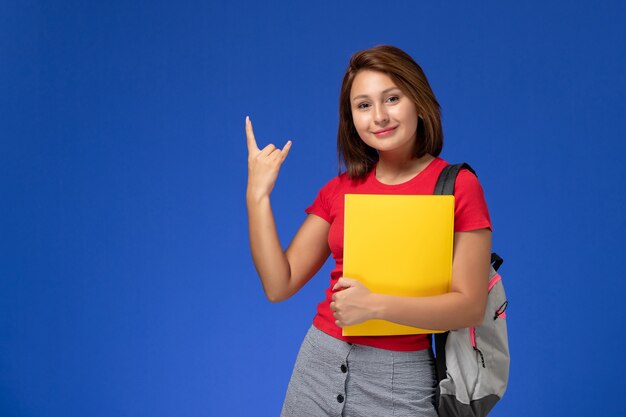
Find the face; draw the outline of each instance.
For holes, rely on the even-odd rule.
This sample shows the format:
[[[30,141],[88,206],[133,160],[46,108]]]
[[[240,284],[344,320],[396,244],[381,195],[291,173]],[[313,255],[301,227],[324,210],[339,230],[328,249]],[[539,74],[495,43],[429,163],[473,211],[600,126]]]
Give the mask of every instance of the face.
[[[354,78],[350,95],[353,122],[360,137],[366,144],[375,149],[381,154],[389,152],[412,155],[415,143],[418,120],[418,113],[415,105],[396,85],[389,76],[383,73],[369,70],[361,70]]]

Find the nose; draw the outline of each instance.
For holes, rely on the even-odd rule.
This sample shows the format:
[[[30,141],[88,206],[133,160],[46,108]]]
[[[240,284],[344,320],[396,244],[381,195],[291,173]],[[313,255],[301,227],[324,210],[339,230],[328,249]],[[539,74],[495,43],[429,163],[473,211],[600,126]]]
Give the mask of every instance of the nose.
[[[387,110],[384,105],[379,105],[375,107],[374,118],[374,120],[375,124],[383,126],[388,123],[389,119],[388,115]]]

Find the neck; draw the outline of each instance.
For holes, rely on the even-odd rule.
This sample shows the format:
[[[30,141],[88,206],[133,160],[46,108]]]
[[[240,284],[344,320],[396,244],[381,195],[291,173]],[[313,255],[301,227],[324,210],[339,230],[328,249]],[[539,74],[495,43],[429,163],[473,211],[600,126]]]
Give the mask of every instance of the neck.
[[[376,178],[382,182],[390,184],[399,183],[403,182],[413,177],[421,172],[434,158],[431,154],[427,154],[419,158],[414,158],[405,156],[401,157],[394,157],[390,155],[384,155],[380,154],[376,169]]]

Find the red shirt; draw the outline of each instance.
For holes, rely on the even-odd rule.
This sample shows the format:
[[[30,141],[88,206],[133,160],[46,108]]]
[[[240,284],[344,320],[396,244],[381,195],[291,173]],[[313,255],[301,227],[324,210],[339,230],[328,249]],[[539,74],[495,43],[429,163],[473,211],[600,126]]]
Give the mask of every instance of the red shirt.
[[[327,297],[319,304],[313,323],[320,330],[343,341],[385,349],[400,351],[412,351],[430,348],[430,335],[375,336],[342,336],[342,329],[336,325],[330,305],[333,287],[342,275],[343,269],[344,194],[420,194],[425,195],[432,194],[439,174],[448,163],[440,158],[435,158],[428,166],[412,179],[401,184],[389,185],[382,183],[375,178],[375,167],[364,180],[350,180],[346,173],[334,178],[322,188],[311,206],[306,209],[306,213],[317,215],[331,224],[327,240],[336,264],[331,273],[329,286],[325,293]],[[455,233],[492,227],[482,188],[474,175],[465,169],[458,174],[455,186]]]

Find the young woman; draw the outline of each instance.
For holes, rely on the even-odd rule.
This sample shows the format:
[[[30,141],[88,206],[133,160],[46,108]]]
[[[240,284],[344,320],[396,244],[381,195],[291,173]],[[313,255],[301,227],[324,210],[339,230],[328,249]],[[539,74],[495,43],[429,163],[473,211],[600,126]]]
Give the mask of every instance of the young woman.
[[[355,53],[351,59],[342,84],[339,110],[338,153],[346,171],[326,184],[306,211],[308,215],[285,252],[280,245],[270,204],[270,195],[282,163],[290,151],[291,141],[280,149],[271,144],[259,150],[250,120],[245,119],[249,156],[247,199],[252,256],[266,295],[273,302],[284,300],[296,293],[319,269],[331,253],[336,263],[324,301],[319,304],[317,313],[301,347],[283,406],[282,416],[437,416],[434,406],[435,380],[429,335],[342,337],[341,328],[375,318],[411,326],[434,329],[454,329],[476,325],[482,321],[486,302],[491,243],[491,224],[482,189],[475,176],[465,170],[460,173],[455,186],[455,228],[451,291],[443,295],[428,297],[404,297],[372,293],[358,281],[342,276],[343,256],[343,208],[345,194],[432,194],[438,175],[448,163],[438,157],[443,144],[439,105],[421,68],[410,56],[394,46],[380,46]]]

